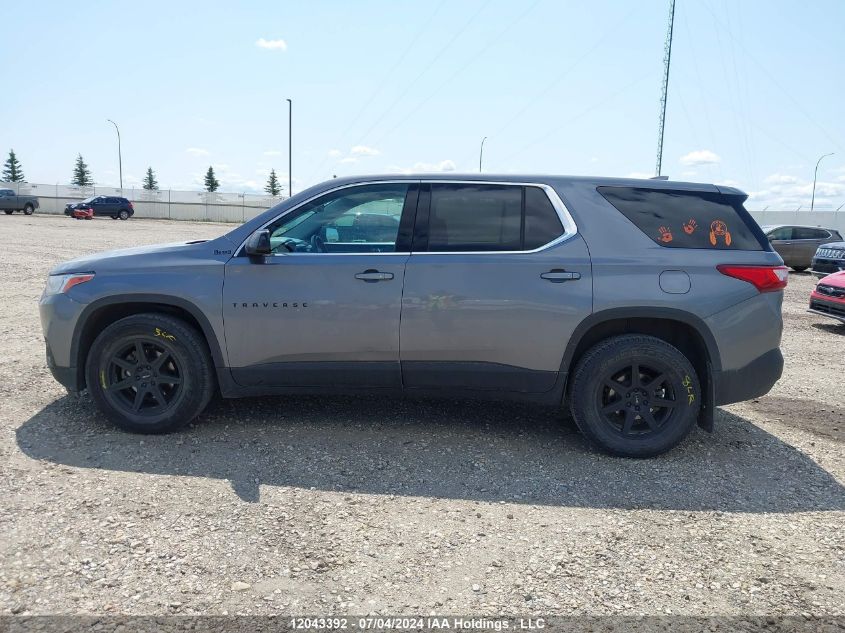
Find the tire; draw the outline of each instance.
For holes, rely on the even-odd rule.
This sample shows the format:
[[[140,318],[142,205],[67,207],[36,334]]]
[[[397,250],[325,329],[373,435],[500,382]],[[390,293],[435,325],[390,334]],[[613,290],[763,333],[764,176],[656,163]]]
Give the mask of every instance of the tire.
[[[119,211],[118,215],[119,219],[123,221],[127,220],[130,216],[128,211],[124,209]]]
[[[806,266],[792,266],[793,270],[800,273],[806,271],[808,267]]]
[[[680,443],[695,426],[700,408],[701,391],[697,375],[691,363],[677,348],[656,337],[632,334],[612,337],[597,344],[585,353],[576,366],[570,392],[570,405],[573,418],[579,429],[590,442],[610,454],[627,457],[650,457],[666,452]]]
[[[34,212],[34,206],[31,204],[26,204],[23,210],[23,213],[28,216],[33,214]]]
[[[86,359],[86,382],[93,401],[109,420],[122,429],[135,433],[156,434],[175,431],[192,421],[205,409],[214,391],[215,381],[212,363],[205,340],[195,329],[180,319],[157,313],[144,313],[124,318],[105,328],[95,340]]]
[[[4,213],[7,215],[12,215],[14,211],[12,210],[4,210]]]

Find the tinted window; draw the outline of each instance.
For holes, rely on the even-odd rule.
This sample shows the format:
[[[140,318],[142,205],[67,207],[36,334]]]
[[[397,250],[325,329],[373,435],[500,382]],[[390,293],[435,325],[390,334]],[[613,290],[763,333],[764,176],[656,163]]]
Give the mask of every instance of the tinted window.
[[[545,192],[537,187],[525,187],[525,213],[524,250],[533,250],[550,242],[563,234],[564,230],[558,215]]]
[[[769,240],[788,240],[793,239],[793,227],[780,227],[769,232],[767,236]]]
[[[393,184],[376,184],[343,189],[323,196],[284,216],[269,226],[272,252],[283,254],[289,252],[322,253],[394,252],[403,208],[409,185]]]
[[[650,189],[627,187],[599,187],[598,191],[616,208],[657,244],[673,248],[695,248],[725,250],[763,250],[762,246],[743,218],[746,214],[739,198],[716,193]]]
[[[497,185],[447,184],[434,184],[431,188],[431,198],[429,220],[428,251],[509,251],[522,250],[522,187]]]
[[[827,239],[830,237],[830,233],[826,230],[806,227],[796,227],[794,230],[794,239],[813,239],[811,240]]]

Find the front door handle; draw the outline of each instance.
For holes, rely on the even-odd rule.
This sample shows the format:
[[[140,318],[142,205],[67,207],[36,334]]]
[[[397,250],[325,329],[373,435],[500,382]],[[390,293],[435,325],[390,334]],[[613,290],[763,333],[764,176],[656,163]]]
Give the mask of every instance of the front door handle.
[[[379,271],[372,269],[368,269],[363,272],[355,274],[356,279],[371,283],[381,281],[390,280],[394,278],[393,273]]]
[[[570,272],[560,269],[554,269],[540,275],[541,278],[554,283],[561,283],[572,280],[577,280],[581,278],[581,274],[577,272]]]

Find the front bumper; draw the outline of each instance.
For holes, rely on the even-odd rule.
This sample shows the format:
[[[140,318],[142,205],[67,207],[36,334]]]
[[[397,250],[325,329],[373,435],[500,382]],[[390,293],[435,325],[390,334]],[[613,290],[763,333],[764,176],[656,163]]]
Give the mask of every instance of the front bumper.
[[[782,354],[779,348],[775,348],[757,358],[745,366],[736,370],[718,371],[713,372],[715,400],[715,405],[719,406],[748,400],[766,395],[781,376],[783,371],[784,362]]]
[[[845,301],[838,301],[821,295],[815,292],[812,293],[808,311],[817,314],[835,319],[845,323]]]
[[[75,327],[85,305],[75,301],[65,294],[61,293],[42,297],[39,304],[40,319],[46,346],[46,358],[48,367],[56,380],[71,391],[79,391],[81,387],[81,377],[73,357],[72,348]]]
[[[822,277],[845,269],[845,259],[840,259],[820,258],[814,257],[812,261],[812,273],[817,277]]]

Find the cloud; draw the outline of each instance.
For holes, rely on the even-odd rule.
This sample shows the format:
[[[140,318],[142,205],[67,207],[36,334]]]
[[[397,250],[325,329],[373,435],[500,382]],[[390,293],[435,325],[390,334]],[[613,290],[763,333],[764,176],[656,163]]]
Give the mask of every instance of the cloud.
[[[328,156],[331,158],[337,158],[341,157],[343,153],[341,150],[337,149],[330,149],[328,152]]]
[[[184,150],[189,154],[195,156],[206,156],[210,154],[208,150],[201,148],[191,147]]]
[[[765,178],[765,182],[773,184],[793,184],[798,182],[798,179],[792,176],[787,175],[783,174],[773,174]]]
[[[267,40],[262,37],[255,42],[255,46],[262,49],[271,50],[277,50],[286,51],[287,49],[287,45],[284,39]]]
[[[362,145],[358,145],[351,148],[350,153],[351,155],[360,156],[374,156],[380,153],[377,149]]]
[[[393,166],[389,167],[389,170],[395,173],[410,174],[415,173],[438,172],[451,172],[456,170],[456,164],[451,160],[447,159],[436,163],[417,162],[412,167],[408,168],[397,166]]]
[[[696,150],[688,153],[680,158],[680,163],[687,166],[711,165],[721,162],[721,158],[713,152],[705,149],[706,150]]]
[[[749,201],[745,206],[750,209],[759,209],[767,207],[772,211],[794,211],[802,205],[804,210],[809,209],[813,191],[813,184],[811,180],[794,179],[790,182],[781,182],[777,179],[771,180],[766,177],[767,188],[749,193]],[[817,181],[815,195],[815,209],[820,211],[836,209],[845,199],[845,183],[833,181]]]
[[[263,152],[264,157],[265,156],[281,156],[282,152],[278,150],[267,150]]]

